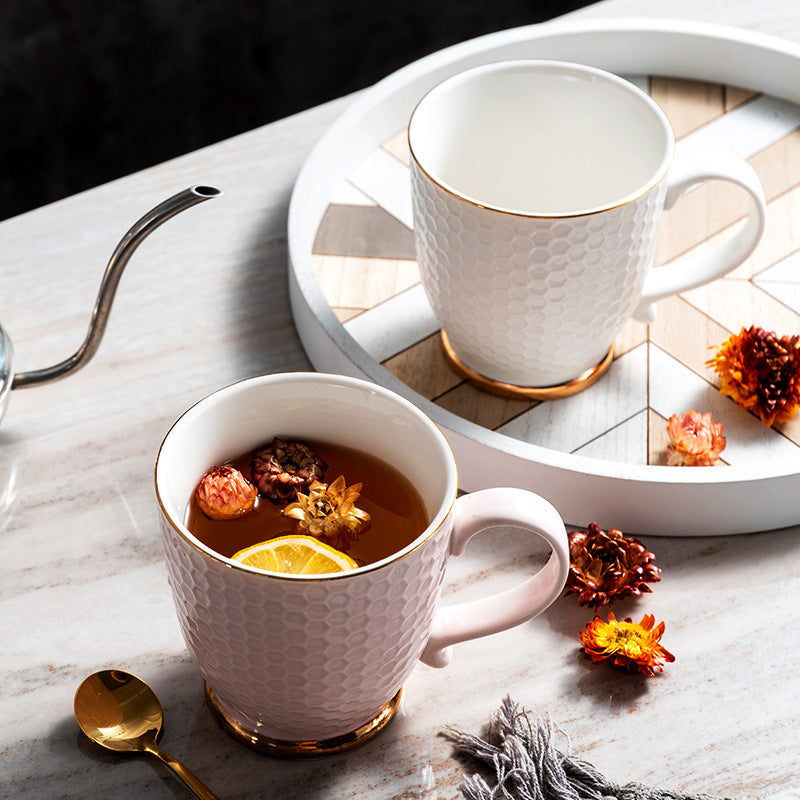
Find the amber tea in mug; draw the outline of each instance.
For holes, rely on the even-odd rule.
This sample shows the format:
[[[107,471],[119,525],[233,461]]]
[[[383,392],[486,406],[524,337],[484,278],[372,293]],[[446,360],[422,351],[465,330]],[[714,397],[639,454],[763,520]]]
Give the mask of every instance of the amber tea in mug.
[[[362,567],[390,556],[406,547],[424,531],[429,522],[421,497],[408,478],[397,469],[376,456],[352,448],[323,441],[304,439],[300,441],[326,464],[324,482],[329,484],[342,475],[348,487],[361,482],[362,488],[355,505],[371,516],[368,525],[344,551]],[[216,520],[204,515],[193,496],[188,508],[186,526],[200,541],[224,557],[230,557],[240,550],[276,537],[305,532],[299,529],[296,522],[282,514],[284,504],[274,504],[263,496],[257,497],[253,511],[236,519]],[[225,464],[237,468],[247,479],[251,477],[251,460],[260,447],[226,460]]]

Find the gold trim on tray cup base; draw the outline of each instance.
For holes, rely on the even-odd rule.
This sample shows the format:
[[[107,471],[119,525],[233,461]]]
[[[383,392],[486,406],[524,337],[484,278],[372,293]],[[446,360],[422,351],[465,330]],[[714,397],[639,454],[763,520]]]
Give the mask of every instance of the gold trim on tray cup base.
[[[441,330],[441,343],[446,360],[453,371],[479,389],[498,396],[515,399],[550,400],[565,398],[587,389],[599,380],[609,368],[614,358],[614,348],[613,344],[601,362],[567,383],[545,387],[524,387],[493,380],[477,372],[463,362],[455,353],[444,330]]]
[[[279,758],[297,759],[316,758],[344,752],[364,744],[385,728],[395,715],[399,707],[403,691],[402,687],[392,699],[384,705],[373,719],[351,732],[327,739],[303,741],[282,740],[256,734],[244,727],[224,709],[209,685],[205,682],[205,695],[207,703],[225,731],[236,740],[262,753]]]

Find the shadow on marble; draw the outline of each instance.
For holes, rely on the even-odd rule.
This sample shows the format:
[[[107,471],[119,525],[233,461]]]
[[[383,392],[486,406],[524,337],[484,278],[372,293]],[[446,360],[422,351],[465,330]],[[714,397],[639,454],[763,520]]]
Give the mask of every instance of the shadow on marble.
[[[25,438],[14,431],[10,431],[6,429],[0,429],[0,448],[9,447],[15,445],[19,445]],[[9,416],[14,412],[10,402],[10,406],[7,412]],[[13,401],[13,394],[10,400]],[[3,420],[7,423],[7,418]]]
[[[577,680],[572,676],[564,676],[564,689],[569,692],[574,686],[582,696],[590,700],[597,706],[614,710],[631,709],[635,707],[638,701],[654,688],[653,681],[658,681],[661,676],[649,677],[642,674],[624,674],[624,680],[620,680],[620,672],[606,664],[596,664],[587,659],[580,648],[576,646],[574,655],[576,666],[576,672],[581,674]]]

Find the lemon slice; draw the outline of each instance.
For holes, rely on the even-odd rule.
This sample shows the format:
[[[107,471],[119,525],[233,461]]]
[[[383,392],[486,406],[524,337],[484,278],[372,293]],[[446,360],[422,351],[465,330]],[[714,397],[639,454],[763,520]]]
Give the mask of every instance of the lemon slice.
[[[232,555],[233,560],[258,569],[287,574],[312,575],[335,573],[354,569],[359,566],[351,557],[311,536],[301,535],[288,535],[261,542],[241,550]]]

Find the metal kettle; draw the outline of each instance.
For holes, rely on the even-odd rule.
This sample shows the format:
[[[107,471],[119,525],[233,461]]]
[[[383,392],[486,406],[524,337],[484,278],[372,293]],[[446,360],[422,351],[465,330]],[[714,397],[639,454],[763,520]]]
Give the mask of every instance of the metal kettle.
[[[23,388],[60,379],[84,366],[97,351],[105,330],[116,290],[123,271],[134,251],[149,234],[164,222],[184,210],[221,194],[221,190],[208,185],[195,185],[167,199],[149,211],[128,230],[112,253],[101,282],[85,340],[74,354],[53,366],[15,374],[12,342],[0,324],[0,422],[5,415],[11,389]]]

